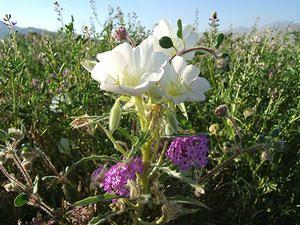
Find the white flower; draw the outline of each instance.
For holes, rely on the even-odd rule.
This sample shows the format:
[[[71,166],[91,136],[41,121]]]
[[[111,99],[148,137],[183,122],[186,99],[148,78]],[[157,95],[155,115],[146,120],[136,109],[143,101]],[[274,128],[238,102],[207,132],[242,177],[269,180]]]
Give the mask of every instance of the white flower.
[[[126,42],[114,48],[113,50],[98,54],[97,58],[99,61],[92,70],[92,78],[99,82],[101,89],[115,93],[132,95],[133,96],[137,96],[142,94],[148,90],[148,89],[153,83],[158,82],[163,74],[163,70],[162,66],[166,63],[167,57],[163,54],[158,52],[154,52],[153,47],[153,43],[147,39],[138,46],[134,48]]]
[[[194,31],[194,27],[190,25],[184,26],[183,29],[183,40],[177,37],[177,33],[178,29],[176,25],[176,27],[172,27],[167,21],[163,20],[161,20],[158,25],[154,28],[153,35],[155,45],[155,51],[163,52],[164,53],[170,57],[171,57],[176,54],[176,50],[173,48],[165,49],[160,47],[159,43],[159,39],[163,37],[163,36],[167,36],[170,37],[173,42],[173,44],[178,51],[180,51],[188,49],[194,47],[196,43],[199,39],[199,34]],[[194,54],[194,52],[189,52],[191,53],[184,54],[183,57],[187,60],[189,60],[193,58]]]
[[[187,64],[183,57],[177,56],[171,61],[171,65],[167,64],[164,68],[164,74],[161,79],[159,83],[163,91],[166,98],[172,100],[175,104],[179,104],[185,102],[191,102],[195,101],[197,102],[204,101],[205,97],[204,93],[210,89],[210,85],[206,79],[198,76],[200,71],[199,68],[193,65],[187,65]]]

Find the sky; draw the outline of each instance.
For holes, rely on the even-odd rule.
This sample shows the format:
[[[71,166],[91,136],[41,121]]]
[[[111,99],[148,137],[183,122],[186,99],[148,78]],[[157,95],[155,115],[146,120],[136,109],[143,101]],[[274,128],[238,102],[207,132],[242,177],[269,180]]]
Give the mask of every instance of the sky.
[[[263,25],[275,22],[282,21],[300,22],[300,0],[125,0],[94,0],[96,3],[98,18],[101,24],[104,22],[108,12],[108,6],[116,7],[120,6],[126,16],[129,12],[136,12],[141,24],[150,29],[161,19],[166,19],[174,24],[180,17],[184,24],[193,24],[195,20],[195,13],[198,8],[199,14],[199,31],[205,31],[208,27],[208,19],[213,11],[216,11],[220,20],[220,30],[227,30],[231,27],[250,27],[254,25],[257,17],[259,17],[259,24]],[[52,31],[57,30],[61,25],[57,19],[57,14],[54,10],[53,0],[0,0],[0,19],[6,14],[11,14],[13,19],[17,21],[17,26],[24,27],[34,27],[46,29]],[[80,32],[83,25],[89,25],[93,16],[90,4],[90,0],[60,0],[58,1],[63,9],[63,21],[66,23],[70,21],[71,15],[74,15],[76,32]],[[96,29],[100,29],[100,25],[96,25]]]

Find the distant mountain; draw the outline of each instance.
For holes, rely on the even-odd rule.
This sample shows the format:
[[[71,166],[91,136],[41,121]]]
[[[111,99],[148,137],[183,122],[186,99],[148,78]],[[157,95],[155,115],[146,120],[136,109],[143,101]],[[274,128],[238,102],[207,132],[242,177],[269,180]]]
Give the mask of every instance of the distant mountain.
[[[29,33],[45,34],[49,34],[52,33],[52,32],[42,29],[31,27],[23,28],[15,26],[14,29],[18,31],[19,34],[21,34],[25,35]],[[9,35],[9,30],[6,25],[5,25],[3,21],[0,21],[0,38],[2,38]]]
[[[272,23],[271,23],[260,26],[257,27],[258,31],[262,32],[267,30],[270,29],[276,31],[290,31],[288,32],[296,31],[300,31],[300,23],[298,23],[287,21],[280,21]],[[250,27],[234,27],[229,30],[225,31],[226,32],[231,31],[229,32],[241,34],[246,33],[248,33],[254,28]]]

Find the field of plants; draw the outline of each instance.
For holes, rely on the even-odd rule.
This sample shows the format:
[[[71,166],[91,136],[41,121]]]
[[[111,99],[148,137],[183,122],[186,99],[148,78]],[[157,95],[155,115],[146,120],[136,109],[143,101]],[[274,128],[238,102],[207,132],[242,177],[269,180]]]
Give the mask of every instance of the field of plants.
[[[208,20],[211,29],[200,35],[196,46],[200,46],[192,57],[187,59],[188,67],[181,60],[186,56],[174,40],[183,40],[187,32],[180,19],[175,25],[177,37],[163,37],[158,40],[163,50],[176,49],[174,57],[166,61],[165,71],[176,71],[179,64],[192,77],[192,71],[198,71],[194,80],[201,81],[202,92],[192,97],[194,86],[179,86],[189,94],[172,94],[175,88],[167,86],[176,81],[166,78],[145,91],[145,85],[151,83],[157,73],[145,71],[148,81],[134,88],[109,86],[109,78],[98,77],[104,66],[112,65],[113,70],[123,63],[118,57],[113,55],[115,47],[131,49],[135,55],[138,49],[142,61],[149,56],[155,66],[163,56],[147,50],[143,41],[153,33],[142,27],[134,13],[128,19],[119,9],[111,11],[101,32],[85,26],[82,36],[74,33],[74,19],[63,25],[58,33],[20,35],[14,31],[10,16],[4,18],[11,31],[10,36],[1,40],[0,51],[0,224],[6,225],[19,224],[73,224],[78,225],[91,224],[192,224],[294,225],[300,223],[300,35],[296,32],[258,31],[255,26],[249,34],[237,35],[229,32],[224,35],[218,31],[218,16],[214,13]],[[186,158],[186,149],[193,149],[182,144],[189,142],[201,149],[200,160]],[[137,80],[129,80],[130,70],[128,65],[125,78],[120,83],[136,85]],[[121,187],[112,185],[110,179],[127,177]],[[159,87],[168,87],[162,96]],[[107,54],[96,55],[110,50]],[[186,146],[179,150],[177,146]],[[181,151],[179,157],[175,151]],[[134,48],[129,44],[139,46]]]

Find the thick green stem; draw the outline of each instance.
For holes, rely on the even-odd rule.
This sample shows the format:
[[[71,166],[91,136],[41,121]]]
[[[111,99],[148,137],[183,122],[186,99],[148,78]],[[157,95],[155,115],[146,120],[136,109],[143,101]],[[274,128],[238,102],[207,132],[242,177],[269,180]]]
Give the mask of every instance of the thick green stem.
[[[142,186],[142,190],[145,195],[149,194],[149,179],[148,179],[150,164],[150,154],[152,141],[148,141],[150,142],[147,142],[142,150],[142,155],[143,173],[141,178]]]
[[[140,121],[141,129],[144,130],[147,126],[147,118],[146,116],[144,107],[142,97],[140,96],[136,96],[138,97],[134,97],[135,102],[136,106],[136,107]]]

